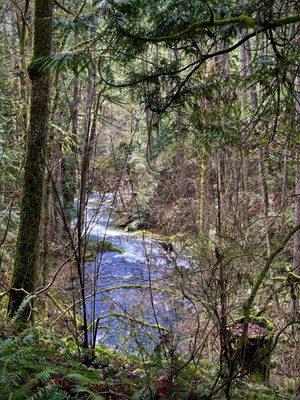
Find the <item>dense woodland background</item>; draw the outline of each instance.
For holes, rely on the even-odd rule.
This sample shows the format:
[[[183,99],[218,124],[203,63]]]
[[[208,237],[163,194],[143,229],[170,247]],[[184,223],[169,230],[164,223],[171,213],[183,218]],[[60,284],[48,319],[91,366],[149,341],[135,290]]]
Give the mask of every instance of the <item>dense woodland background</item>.
[[[0,399],[252,399],[292,399],[299,394],[300,167],[299,115],[300,111],[299,30],[299,2],[295,0],[208,1],[168,0],[0,0],[0,326]],[[119,229],[124,229],[144,243],[155,243],[168,266],[163,284],[150,279],[146,288],[130,288],[147,293],[155,317],[155,292],[164,291],[179,317],[171,330],[161,325],[158,319],[151,325],[141,310],[122,315],[111,308],[110,318],[126,320],[129,328],[123,334],[135,340],[138,331],[149,328],[150,346],[138,341],[134,349],[119,345],[111,349],[96,338],[103,327],[95,312],[90,319],[88,309],[97,299],[97,287],[88,272],[94,264],[94,279],[98,278],[101,265],[97,263],[99,254],[120,251],[102,237],[96,244],[89,240],[88,200],[92,194],[99,194],[95,210],[108,203],[106,211]],[[155,269],[155,261],[148,253],[146,262]]]

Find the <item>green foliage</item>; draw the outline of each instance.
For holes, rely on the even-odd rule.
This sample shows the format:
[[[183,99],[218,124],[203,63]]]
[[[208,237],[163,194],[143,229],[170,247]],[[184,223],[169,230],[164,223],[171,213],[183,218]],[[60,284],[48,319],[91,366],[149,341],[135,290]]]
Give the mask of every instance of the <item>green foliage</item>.
[[[89,177],[89,185],[103,178],[111,188],[123,173],[137,188],[139,206],[149,222],[156,212],[161,220],[173,220],[175,216],[183,215],[183,223],[174,222],[187,233],[185,222],[191,216],[197,222],[200,188],[199,153],[208,167],[201,174],[206,175],[203,184],[207,205],[208,240],[212,239],[199,263],[202,272],[192,270],[191,282],[200,280],[210,295],[202,303],[214,315],[212,298],[219,298],[218,279],[208,278],[214,261],[216,237],[214,233],[217,205],[216,199],[217,175],[224,158],[224,193],[220,213],[224,230],[221,247],[230,242],[242,282],[236,289],[235,265],[228,264],[228,315],[231,322],[230,310],[240,306],[243,292],[252,288],[249,284],[261,266],[257,255],[264,252],[262,210],[254,210],[248,221],[243,220],[255,199],[262,203],[258,181],[257,154],[260,147],[272,153],[266,163],[266,176],[270,200],[270,215],[275,210],[282,184],[281,174],[274,174],[274,166],[280,162],[284,150],[289,158],[287,176],[287,197],[293,202],[292,192],[295,179],[294,151],[299,140],[291,117],[295,111],[294,77],[297,72],[299,49],[295,45],[291,26],[273,31],[274,39],[273,47],[269,31],[265,47],[266,34],[258,34],[250,43],[253,59],[245,71],[241,71],[240,48],[223,58],[224,54],[200,65],[205,55],[228,48],[253,29],[256,20],[263,21],[268,17],[263,5],[258,2],[165,0],[135,0],[80,2],[62,1],[71,10],[69,15],[55,6],[53,57],[33,59],[27,68],[31,76],[55,70],[52,124],[53,135],[62,145],[61,154],[49,155],[49,169],[55,173],[61,155],[65,174],[62,180],[62,192],[70,194],[63,199],[64,212],[71,218],[80,167],[83,134],[86,124],[86,94],[89,81],[88,68],[93,64],[96,83],[95,93],[100,95],[101,110],[98,118],[118,127],[108,133],[112,143],[105,137],[108,129],[98,121],[97,129],[100,139],[93,152],[93,165],[101,165],[101,175],[95,170]],[[129,383],[130,372],[135,371],[134,398],[148,400],[156,395],[154,388],[148,388],[157,375],[168,368],[168,362],[159,350],[146,359],[130,362],[128,356],[120,359],[108,349],[99,346],[95,352],[98,365],[89,370],[77,361],[77,343],[67,338],[58,343],[53,336],[42,340],[32,335],[25,338],[4,340],[0,353],[1,370],[0,399],[64,399],[93,398],[95,385],[103,385],[101,360],[105,365],[106,383],[114,379],[119,392],[132,394],[122,386]],[[19,50],[15,56],[10,48],[15,37],[15,16],[8,12],[6,31],[0,32],[1,43],[0,90],[0,163],[1,175],[0,240],[6,227],[7,205],[20,181],[27,120],[28,94],[19,94],[19,86],[24,85],[25,67],[17,65],[20,60]],[[219,372],[219,365],[207,364],[189,365],[175,378],[176,391],[169,396],[177,400],[186,398],[185,392],[192,386],[195,393],[202,397],[209,394]],[[143,108],[145,104],[160,108],[167,104],[169,112],[160,114],[159,129],[154,134],[154,157],[150,166],[145,162],[146,128],[132,122],[144,120]],[[233,394],[236,399],[279,399],[278,394],[269,389],[244,384],[241,380],[234,383]],[[12,263],[18,217],[17,201],[12,212],[8,238],[1,250],[0,259],[6,271]],[[102,251],[123,251],[104,241],[89,247],[86,258]],[[112,86],[116,81],[130,86],[130,90],[102,92],[103,80]],[[235,164],[243,165],[243,161],[249,161],[249,194],[243,187],[244,170]],[[73,107],[77,103],[77,137],[70,137]],[[221,25],[217,28],[201,24],[218,20],[222,23],[234,17],[239,25]],[[289,271],[279,271],[288,284],[299,280],[299,276]],[[179,114],[186,129],[180,138],[175,135]],[[267,278],[261,292],[261,299],[268,298],[271,278]],[[278,9],[269,2],[275,17],[288,10],[287,3]],[[249,104],[252,91],[257,92],[258,104],[254,111]],[[292,219],[293,210],[289,203],[283,219],[288,224]],[[79,87],[78,100],[73,91],[73,75],[81,73],[76,79]],[[64,309],[52,293],[48,296],[59,310]],[[178,266],[179,273],[188,278],[188,272]],[[10,286],[9,277],[1,289],[6,291]],[[151,197],[157,207],[148,211]],[[184,236],[184,245],[190,253],[191,247]],[[31,52],[27,43],[25,65]],[[23,19],[18,10],[17,29]],[[283,259],[292,258],[288,247]],[[257,296],[258,312],[264,305]],[[154,44],[155,37],[168,37]],[[24,16],[31,29],[32,18]],[[278,115],[276,132],[272,129]],[[241,198],[246,206],[239,207]],[[117,319],[123,315],[112,313]]]
[[[132,400],[154,400],[156,397],[156,393],[155,389],[151,388],[147,389],[141,389],[135,392],[133,396],[132,395]]]
[[[161,352],[155,352],[150,357],[144,358],[128,354],[121,355],[103,346],[97,346],[95,353],[95,359],[92,366],[88,367],[78,361],[78,357],[74,351],[74,346],[70,347],[69,340],[57,340],[54,336],[45,334],[42,338],[38,336],[39,329],[35,328],[22,337],[5,339],[0,342],[0,400],[76,400],[83,399],[90,400],[103,399],[101,393],[110,391],[133,396],[131,398],[137,400],[153,400],[157,398],[155,381],[164,371],[168,371],[169,363]],[[196,395],[204,398],[209,394],[219,372],[219,366],[211,364],[208,360],[199,360],[195,362],[191,362],[174,377],[172,389],[169,393],[170,397],[179,400],[187,400],[187,394],[190,390]],[[249,399],[280,400],[291,398],[278,390],[262,386],[253,385],[239,380],[233,384],[233,399]],[[175,358],[173,367],[180,367],[185,361],[180,357]]]
[[[93,387],[101,383],[101,374],[97,371],[91,370],[79,363],[69,355],[62,351],[61,345],[53,345],[49,346],[45,345],[44,341],[37,338],[34,332],[33,332],[22,338],[12,338],[2,341],[0,345],[0,398],[4,400],[41,400],[80,399],[84,393],[84,398],[89,399],[95,398],[94,395]]]
[[[77,35],[81,33],[85,33],[90,29],[95,29],[95,24],[93,19],[93,15],[89,14],[91,15],[85,15],[79,18],[73,19],[60,18],[56,18],[53,22],[53,25],[54,29],[69,33],[74,33],[74,35]]]
[[[170,121],[163,121],[162,125],[159,130],[159,131],[155,137],[155,156],[159,156],[172,141],[173,141],[174,137],[174,133],[170,124]]]
[[[42,75],[46,71],[50,71],[54,70],[61,71],[71,70],[74,74],[78,74],[83,71],[87,69],[91,62],[91,58],[89,53],[84,50],[78,50],[59,54],[51,58],[43,57],[32,59],[28,67],[28,72],[32,77]]]
[[[120,141],[115,148],[114,153],[115,161],[114,159],[115,164],[115,168],[120,172],[129,165],[129,160],[134,148],[134,144],[132,143],[128,143],[124,141]]]
[[[247,27],[251,27],[255,26],[255,20],[251,17],[243,15],[242,15],[240,16],[239,17],[239,18],[242,24],[243,24]]]
[[[278,390],[269,387],[258,385],[253,386],[249,383],[240,381],[234,383],[233,388],[233,399],[257,400],[287,400],[292,398],[291,396]]]

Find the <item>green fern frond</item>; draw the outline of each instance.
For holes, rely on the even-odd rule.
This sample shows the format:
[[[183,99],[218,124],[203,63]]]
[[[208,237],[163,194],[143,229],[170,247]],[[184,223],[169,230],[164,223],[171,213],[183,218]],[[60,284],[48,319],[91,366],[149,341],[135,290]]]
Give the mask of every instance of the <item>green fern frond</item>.
[[[71,357],[61,353],[61,348],[57,347],[41,347],[40,341],[32,333],[23,338],[8,339],[0,342],[0,400],[59,400],[78,399],[83,397],[92,399],[94,395],[92,388],[101,381],[99,372],[91,370]]]
[[[151,388],[147,389],[143,389],[136,391],[132,397],[132,400],[154,400],[156,397],[156,392],[154,389]]]
[[[76,34],[87,32],[89,30],[95,30],[96,26],[93,22],[92,15],[86,15],[88,16],[83,16],[75,19],[57,18],[53,21],[53,25],[55,29],[57,28],[61,28],[66,32],[72,32]]]
[[[71,398],[67,392],[51,387],[47,388],[43,388],[38,390],[34,395],[29,397],[28,400],[71,400]]]
[[[71,70],[75,75],[81,72],[89,66],[92,60],[90,55],[87,51],[81,50],[69,52],[59,54],[51,58],[43,57],[32,59],[28,68],[29,75],[32,76],[41,75],[47,71],[57,70],[62,71]]]

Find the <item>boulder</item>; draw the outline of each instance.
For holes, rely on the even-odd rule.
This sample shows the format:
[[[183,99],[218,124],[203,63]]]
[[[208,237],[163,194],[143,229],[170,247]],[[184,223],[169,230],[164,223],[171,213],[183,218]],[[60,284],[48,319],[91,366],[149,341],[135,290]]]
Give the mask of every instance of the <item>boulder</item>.
[[[135,231],[141,228],[141,224],[139,220],[135,220],[131,222],[126,226],[128,227],[126,227],[128,231]]]

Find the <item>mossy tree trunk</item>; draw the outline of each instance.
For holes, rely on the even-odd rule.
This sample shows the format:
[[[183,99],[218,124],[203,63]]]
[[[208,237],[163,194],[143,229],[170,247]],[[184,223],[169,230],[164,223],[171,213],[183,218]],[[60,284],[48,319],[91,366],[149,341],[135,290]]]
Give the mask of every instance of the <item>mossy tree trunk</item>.
[[[36,270],[36,265],[38,252],[39,230],[41,215],[43,192],[46,151],[47,144],[50,101],[50,79],[49,72],[40,69],[35,61],[41,57],[51,57],[52,17],[53,5],[52,0],[35,0],[34,42],[33,59],[28,69],[31,82],[30,124],[28,133],[24,175],[23,193],[21,205],[20,221],[13,277],[12,288],[10,293],[9,310],[10,315],[16,314],[27,293],[33,293],[35,288]],[[20,318],[24,321],[28,320],[30,313],[30,307],[28,304],[22,311]]]

